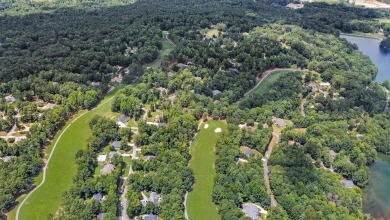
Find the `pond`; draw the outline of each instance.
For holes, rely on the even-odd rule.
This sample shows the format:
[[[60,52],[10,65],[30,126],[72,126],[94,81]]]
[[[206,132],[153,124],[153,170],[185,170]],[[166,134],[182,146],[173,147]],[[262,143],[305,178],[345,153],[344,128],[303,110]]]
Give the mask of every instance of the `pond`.
[[[356,44],[361,52],[365,55],[369,56],[374,64],[376,65],[378,69],[378,73],[376,79],[374,80],[378,82],[382,82],[385,80],[390,80],[390,52],[386,52],[380,49],[379,45],[381,40],[373,38],[361,37],[357,36],[345,35],[340,35],[340,38],[341,37],[352,43]]]

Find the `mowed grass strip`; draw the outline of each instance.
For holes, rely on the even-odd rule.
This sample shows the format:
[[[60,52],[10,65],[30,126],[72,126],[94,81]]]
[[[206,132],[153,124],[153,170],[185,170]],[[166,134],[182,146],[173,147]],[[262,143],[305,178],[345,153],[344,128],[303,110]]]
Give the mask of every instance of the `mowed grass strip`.
[[[111,106],[113,99],[107,102],[114,94],[112,91],[112,94],[107,96],[98,107],[87,113],[74,122],[72,121],[86,111],[81,111],[72,118],[64,127],[64,129],[70,124],[71,124],[59,141],[47,168],[46,179],[45,183],[28,198],[21,208],[19,216],[19,220],[38,220],[47,219],[49,214],[55,214],[61,204],[61,198],[63,194],[72,184],[73,178],[76,173],[77,165],[76,167],[75,156],[77,151],[86,148],[87,144],[87,139],[91,134],[89,127],[89,121],[97,114],[103,115],[111,111]],[[61,130],[57,134],[51,145],[48,149],[47,154],[50,154],[54,144],[56,142],[63,130]],[[38,186],[40,183],[36,183]]]
[[[255,94],[263,93],[269,90],[272,86],[279,78],[280,77],[286,73],[293,71],[291,70],[276,70],[268,74],[268,75],[262,82],[257,85],[256,85],[255,89],[254,89],[249,93],[245,96],[247,97],[251,96]]]
[[[162,44],[162,48],[159,53],[158,58],[154,61],[144,66],[149,67],[155,69],[160,67],[163,59],[164,59],[164,57],[170,54],[170,53],[174,48],[174,46],[167,38],[169,34],[167,31],[163,31]]]
[[[195,179],[195,183],[191,192],[189,193],[187,203],[187,212],[190,220],[212,220],[221,219],[218,213],[216,205],[212,201],[212,194],[214,182],[214,177],[216,176],[215,165],[215,146],[218,139],[221,135],[221,133],[215,133],[215,128],[221,128],[223,132],[227,130],[227,125],[221,121],[209,121],[202,124],[199,132],[192,143],[190,151],[192,157],[189,163],[190,168],[194,171]],[[206,130],[205,124],[210,125]]]

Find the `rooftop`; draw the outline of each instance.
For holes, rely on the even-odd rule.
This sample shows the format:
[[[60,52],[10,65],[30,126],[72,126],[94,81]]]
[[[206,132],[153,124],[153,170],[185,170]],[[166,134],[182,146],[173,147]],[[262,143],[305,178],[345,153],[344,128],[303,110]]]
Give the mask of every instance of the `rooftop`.
[[[106,160],[106,156],[104,153],[103,155],[99,155],[97,159],[99,163],[100,162],[105,162]]]
[[[344,183],[347,188],[351,188],[355,186],[353,182],[354,181],[344,179],[340,181],[343,183]]]
[[[114,141],[112,144],[112,146],[116,149],[120,149],[121,147],[121,141]]]
[[[273,117],[272,122],[280,127],[285,127],[286,125],[285,121],[282,119],[278,118],[274,118]]]
[[[246,156],[249,157],[254,154],[254,151],[251,149],[247,149],[242,153]]]
[[[109,174],[113,171],[111,170],[114,170],[115,166],[112,164],[106,164],[101,170],[100,172],[102,175]]]
[[[243,204],[243,211],[245,214],[246,215],[253,220],[258,220],[259,210],[257,206],[255,204],[247,203],[248,204]]]
[[[157,215],[149,214],[150,215],[145,215],[143,216],[143,220],[158,220],[158,216]]]
[[[120,122],[126,125],[128,123],[129,119],[130,118],[124,115],[122,115],[118,118],[117,122]]]

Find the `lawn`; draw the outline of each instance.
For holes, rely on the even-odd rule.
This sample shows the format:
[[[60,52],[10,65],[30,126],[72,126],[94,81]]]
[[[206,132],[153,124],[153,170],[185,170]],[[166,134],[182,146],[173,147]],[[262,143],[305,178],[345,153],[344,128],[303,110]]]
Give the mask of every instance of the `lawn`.
[[[201,220],[206,219],[210,220],[221,219],[218,213],[216,205],[212,201],[212,193],[214,182],[214,178],[216,174],[215,169],[215,145],[217,140],[221,134],[219,133],[215,133],[215,129],[219,127],[225,132],[228,126],[221,121],[209,121],[202,124],[200,131],[192,143],[190,151],[192,157],[189,164],[190,168],[193,169],[195,177],[195,183],[193,186],[193,190],[188,194],[187,209],[189,219],[194,220]],[[206,129],[204,127],[205,123],[210,126]]]
[[[210,37],[214,37],[214,36],[218,37],[218,36],[220,32],[220,31],[215,29],[211,29],[207,31],[206,35]]]
[[[261,80],[255,87],[246,94],[245,95],[241,101],[245,99],[247,97],[249,97],[256,94],[263,93],[270,89],[273,84],[279,79],[279,77],[286,73],[293,71],[292,69],[287,69],[285,70],[276,70],[268,74],[265,79]]]
[[[109,99],[114,95],[114,91],[104,99],[98,107],[83,115],[77,121],[72,121],[86,111],[81,111],[72,118],[63,129],[70,124],[69,128],[63,134],[59,142],[47,168],[45,183],[30,196],[23,205],[20,210],[19,219],[38,220],[47,219],[49,213],[54,214],[60,206],[62,194],[71,186],[73,178],[76,173],[75,155],[78,150],[83,149],[87,146],[87,139],[90,135],[90,130],[88,124],[91,119],[97,114],[101,115],[111,111],[111,104],[114,99]],[[55,142],[56,142],[63,130],[61,130],[56,136],[46,153],[49,155]],[[12,212],[10,216],[14,215]],[[42,178],[37,178],[38,180]]]
[[[381,23],[390,24],[390,19],[376,19]]]
[[[161,63],[165,56],[166,56],[173,50],[174,46],[167,38],[168,34],[170,34],[166,31],[163,31],[162,45],[162,49],[160,51],[158,58],[154,61],[150,63],[145,65],[147,67],[153,68],[155,69],[160,67],[161,65]]]

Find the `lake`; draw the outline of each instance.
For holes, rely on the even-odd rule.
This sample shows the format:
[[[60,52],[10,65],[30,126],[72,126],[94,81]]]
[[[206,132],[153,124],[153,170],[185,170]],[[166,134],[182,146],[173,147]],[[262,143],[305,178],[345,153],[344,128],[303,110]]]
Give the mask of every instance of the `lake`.
[[[376,65],[378,69],[378,73],[376,79],[374,80],[378,82],[382,82],[385,80],[390,80],[390,52],[386,52],[380,49],[379,44],[380,44],[380,40],[379,39],[363,37],[354,36],[346,35],[340,35],[340,37],[344,38],[350,42],[356,44],[361,52],[365,55],[369,56],[374,64]]]
[[[378,153],[377,162],[371,167],[371,171],[368,185],[364,191],[363,198],[363,211],[372,215],[375,219],[381,220],[390,219],[390,156]]]
[[[377,162],[370,167],[371,172],[368,184],[363,194],[363,211],[370,214],[375,218],[379,220],[385,220],[390,219],[390,156],[378,153]],[[385,80],[390,80],[390,52],[385,52],[379,48],[380,40],[378,39],[362,37],[346,35],[340,35],[350,42],[356,44],[362,53],[370,57],[372,61],[378,68],[378,73],[375,81],[382,82]]]

